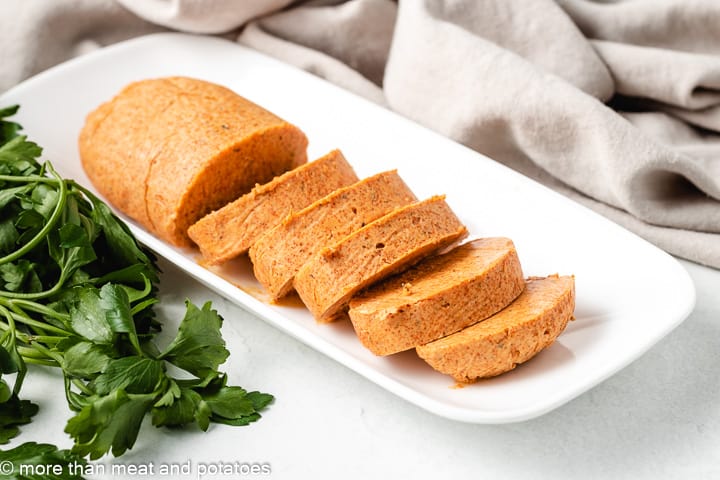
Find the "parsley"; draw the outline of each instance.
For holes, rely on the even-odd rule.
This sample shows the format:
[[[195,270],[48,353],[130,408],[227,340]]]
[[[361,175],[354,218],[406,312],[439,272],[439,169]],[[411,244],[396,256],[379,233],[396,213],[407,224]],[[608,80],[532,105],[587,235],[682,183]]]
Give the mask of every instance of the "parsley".
[[[17,396],[13,395],[0,404],[0,444],[6,444],[19,433],[19,426],[29,423],[38,410],[38,406],[26,400],[20,400]],[[9,388],[3,383],[4,388]]]
[[[17,107],[0,109],[0,444],[9,442],[37,411],[36,405],[18,398],[30,364],[58,367],[64,376],[65,396],[74,414],[64,429],[75,441],[71,452],[61,451],[50,445],[27,443],[0,454],[0,458],[66,463],[75,457],[97,459],[110,452],[117,457],[133,447],[144,418],[150,414],[154,426],[178,427],[193,424],[206,431],[212,422],[230,425],[246,425],[259,419],[261,411],[274,399],[271,395],[227,385],[227,376],[218,370],[230,355],[221,334],[222,318],[208,303],[199,308],[187,300],[186,312],[173,341],[162,350],[153,340],[160,327],[152,308],[155,303],[159,273],[153,254],[138,243],[129,230],[100,199],[76,182],[59,177],[49,162],[40,163],[41,148],[20,134],[21,126],[5,119],[17,112]],[[178,379],[169,372],[179,369],[187,374]],[[9,384],[2,375],[14,374],[14,381]]]
[[[0,451],[0,462],[10,462],[12,468],[7,470],[14,472],[2,476],[2,478],[22,480],[82,480],[82,477],[75,471],[82,470],[88,463],[68,450],[59,450],[55,446],[47,444],[38,444],[34,442],[28,442],[7,451]]]

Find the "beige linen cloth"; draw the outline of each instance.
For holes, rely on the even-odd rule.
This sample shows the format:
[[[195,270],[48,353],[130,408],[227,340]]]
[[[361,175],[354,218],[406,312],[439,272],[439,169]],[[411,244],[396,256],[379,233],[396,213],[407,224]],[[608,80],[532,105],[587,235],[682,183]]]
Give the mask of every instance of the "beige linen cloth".
[[[101,46],[138,35],[169,29],[225,36],[311,72],[408,117],[532,177],[611,218],[669,252],[720,269],[720,0],[557,0],[366,0],[293,2],[289,0],[1,0],[0,5],[0,91],[53,64]]]

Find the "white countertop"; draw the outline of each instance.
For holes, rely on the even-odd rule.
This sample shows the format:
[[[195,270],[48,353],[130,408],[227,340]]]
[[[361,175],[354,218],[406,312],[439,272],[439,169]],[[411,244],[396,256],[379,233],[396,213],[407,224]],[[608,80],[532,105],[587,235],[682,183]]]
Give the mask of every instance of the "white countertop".
[[[720,272],[683,261],[697,287],[697,307],[687,320],[638,360],[603,383],[551,413],[523,423],[500,425],[471,425],[441,418],[410,404],[222,299],[166,262],[160,262],[163,269],[162,315],[182,315],[185,296],[198,303],[210,299],[225,318],[225,327],[243,332],[246,344],[232,350],[228,368],[231,383],[273,393],[277,399],[259,422],[248,427],[211,426],[210,432],[157,430],[146,421],[135,449],[118,459],[106,459],[107,472],[115,462],[135,465],[191,462],[191,474],[163,478],[198,478],[200,466],[218,462],[270,464],[271,478],[283,479],[444,478],[526,478],[699,479],[720,477],[720,377],[717,365],[720,348]],[[56,371],[34,372],[32,377],[48,377],[44,381],[29,379],[24,396],[40,402],[42,411],[17,440],[54,442],[67,448],[72,444],[61,431],[69,414],[63,398],[42,402],[46,382],[60,382]],[[153,478],[145,475],[105,475],[93,478]],[[218,475],[204,478],[259,478],[268,476]]]

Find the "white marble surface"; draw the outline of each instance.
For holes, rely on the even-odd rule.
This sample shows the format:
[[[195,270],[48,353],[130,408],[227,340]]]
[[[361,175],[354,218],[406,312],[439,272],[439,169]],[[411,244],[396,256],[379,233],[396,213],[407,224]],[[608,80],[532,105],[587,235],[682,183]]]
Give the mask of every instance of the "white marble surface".
[[[139,465],[192,462],[191,474],[164,478],[198,478],[200,463],[232,462],[269,463],[272,478],[284,479],[447,478],[557,479],[561,478],[634,479],[720,479],[720,378],[717,365],[720,349],[720,272],[684,262],[697,287],[697,307],[688,319],[642,357],[599,386],[545,416],[522,423],[490,426],[465,424],[441,418],[413,406],[227,302],[164,262],[162,315],[171,318],[182,313],[182,301],[186,296],[199,303],[210,298],[226,319],[225,328],[243,333],[244,343],[234,346],[228,367],[231,382],[275,394],[277,399],[260,422],[244,428],[213,426],[209,432],[158,430],[146,423],[135,449],[119,459],[108,459],[104,465],[110,470],[113,462]],[[41,403],[42,411],[19,439],[55,442],[66,447],[71,444],[61,430],[68,415],[63,399],[42,400],[51,383],[60,381],[54,372],[34,373],[46,379],[30,382],[25,395]],[[146,478],[150,476],[105,474],[93,478]],[[206,478],[262,478],[267,476],[218,475]]]

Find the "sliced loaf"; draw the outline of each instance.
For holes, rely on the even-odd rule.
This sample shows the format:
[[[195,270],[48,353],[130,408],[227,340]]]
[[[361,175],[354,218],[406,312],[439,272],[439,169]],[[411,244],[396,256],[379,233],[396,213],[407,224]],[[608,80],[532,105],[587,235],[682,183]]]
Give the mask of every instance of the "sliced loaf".
[[[191,246],[187,228],[203,216],[248,192],[257,183],[263,183],[306,162],[307,139],[299,129],[254,103],[219,85],[183,76],[143,80],[129,84],[111,100],[101,105],[88,115],[79,137],[79,152],[83,167],[89,178],[101,194],[118,209],[167,242],[180,246]]]
[[[468,231],[446,203],[443,196],[436,196],[424,201],[399,208],[372,222],[336,243],[322,250],[301,267],[294,280],[294,286],[304,303],[319,322],[327,322],[335,319],[335,315],[343,310],[352,295],[371,284],[408,267],[425,257],[449,246],[465,237]]]
[[[250,248],[260,235],[273,228],[294,211],[300,210],[337,189],[357,182],[358,178],[339,150],[334,150],[321,158],[285,173],[266,184],[257,186],[249,193],[204,217],[190,227],[188,231],[189,236],[198,246],[206,262],[212,265],[222,263],[246,252]]]
[[[249,252],[256,278],[268,291],[273,299],[278,299],[291,291],[294,277],[304,263],[323,248],[345,237],[394,209],[417,201],[415,196],[395,171],[388,171],[370,177],[347,187],[339,189],[287,218],[279,225],[259,237]]]
[[[505,307],[521,293],[525,285],[522,269],[513,242],[506,238],[485,238],[469,242],[441,255],[428,258],[406,271],[375,285],[352,299],[349,304],[349,315],[358,336],[362,343],[376,355],[388,355],[419,346],[449,335],[488,317]]]
[[[523,292],[513,303],[493,316],[458,332],[416,348],[417,354],[436,370],[449,375],[459,382],[470,382],[480,378],[495,376],[513,369],[519,364],[528,360],[553,342],[564,329],[573,315],[575,299],[574,277],[556,275],[543,278],[529,278]]]

